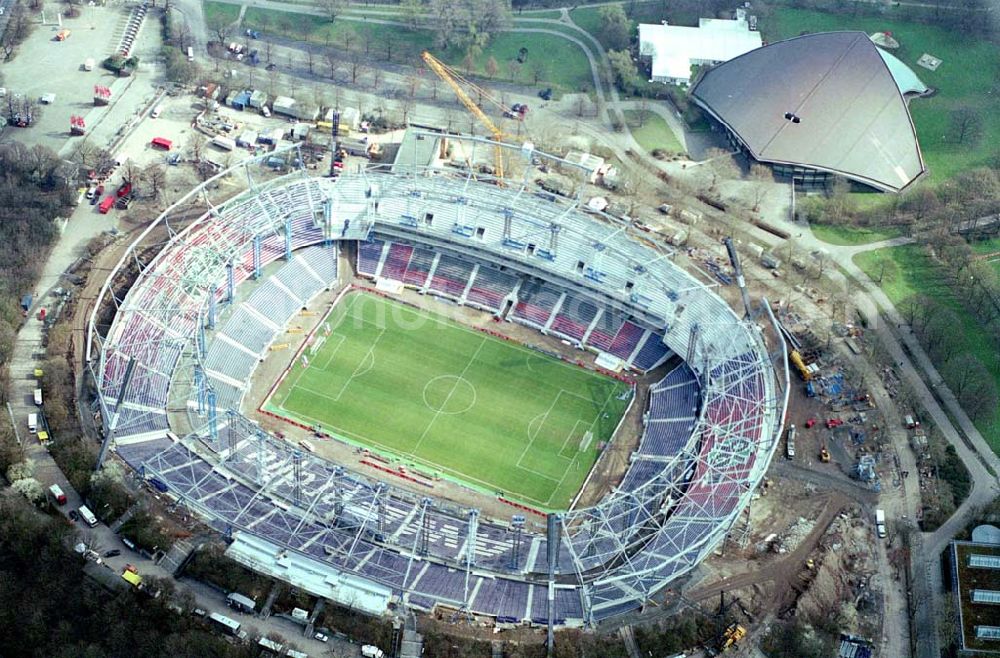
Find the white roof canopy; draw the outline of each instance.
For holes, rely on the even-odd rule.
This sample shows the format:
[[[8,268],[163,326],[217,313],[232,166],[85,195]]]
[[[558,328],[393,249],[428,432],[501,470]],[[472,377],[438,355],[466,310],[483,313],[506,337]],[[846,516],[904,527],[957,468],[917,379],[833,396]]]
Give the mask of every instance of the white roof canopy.
[[[686,80],[690,78],[692,64],[704,62],[724,62],[760,47],[762,43],[760,32],[750,31],[746,20],[702,19],[698,27],[673,26],[666,24],[639,24],[640,54],[652,57],[652,78],[668,78]]]

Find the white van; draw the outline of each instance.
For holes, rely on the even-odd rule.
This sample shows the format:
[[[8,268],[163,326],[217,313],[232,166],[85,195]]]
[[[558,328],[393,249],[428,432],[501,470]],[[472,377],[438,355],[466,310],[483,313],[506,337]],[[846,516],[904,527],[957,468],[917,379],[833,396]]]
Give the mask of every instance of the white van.
[[[83,505],[78,508],[78,512],[82,520],[90,527],[95,527],[98,523],[97,519],[87,506]]]
[[[193,62],[194,60],[194,51],[192,46],[187,47],[187,57],[189,62]]]
[[[150,114],[151,118],[157,118],[161,115],[162,111],[162,105],[158,105],[153,108],[153,109]]]
[[[35,434],[37,430],[37,413],[29,413],[28,416],[27,424],[29,432]]]
[[[37,406],[42,406],[43,401],[42,392],[42,388],[35,388],[33,394],[34,404]]]

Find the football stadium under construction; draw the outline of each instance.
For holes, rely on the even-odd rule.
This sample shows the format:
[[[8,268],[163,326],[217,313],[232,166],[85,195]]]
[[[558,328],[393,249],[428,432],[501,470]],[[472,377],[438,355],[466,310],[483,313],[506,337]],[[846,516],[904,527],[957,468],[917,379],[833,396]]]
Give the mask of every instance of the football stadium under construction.
[[[378,615],[389,609],[450,609],[502,624],[533,624],[553,629],[562,626],[591,626],[635,609],[696,566],[723,541],[764,476],[781,435],[789,387],[786,351],[766,301],[735,310],[713,291],[712,276],[676,265],[672,251],[644,240],[625,221],[585,208],[580,198],[541,191],[526,176],[499,181],[466,169],[429,170],[417,164],[380,170],[360,168],[335,178],[312,177],[296,166],[298,146],[283,152],[292,172],[276,177],[260,158],[247,159],[188,192],[145,230],[111,272],[95,305],[88,329],[88,364],[98,395],[103,438],[101,460],[114,453],[164,493],[231,540],[227,554],[256,570],[285,580],[304,590]],[[492,493],[511,512],[506,516],[449,500],[419,478],[377,477],[329,459],[262,427],[264,405],[247,404],[252,391],[276,387],[279,382],[253,379],[260,362],[276,358],[308,371],[306,346],[317,336],[298,336],[300,351],[270,349],[286,339],[289,325],[322,294],[333,296],[333,308],[356,289],[392,298],[405,289],[439,300],[442,310],[459,306],[551,336],[579,349],[575,365],[613,376],[632,387],[630,404],[641,406],[642,430],[625,466],[591,505],[533,506]],[[568,172],[576,166],[526,147],[503,146],[507,158],[525,165],[539,159]],[[223,201],[213,198],[217,180],[229,176],[244,178],[249,188]],[[316,441],[348,440],[325,428]],[[210,208],[192,219],[190,207]]]

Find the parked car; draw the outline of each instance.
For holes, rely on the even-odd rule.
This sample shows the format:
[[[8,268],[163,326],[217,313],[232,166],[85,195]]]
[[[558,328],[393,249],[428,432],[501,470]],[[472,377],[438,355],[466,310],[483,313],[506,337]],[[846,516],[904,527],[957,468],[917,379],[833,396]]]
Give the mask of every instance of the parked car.
[[[321,642],[328,642],[329,638],[327,635],[321,632],[316,632],[313,638]]]
[[[78,521],[79,519],[79,515],[77,511],[75,510],[70,510],[68,513],[69,518],[73,521]]]
[[[115,557],[121,555],[121,551],[118,549],[111,549],[113,550],[106,551],[103,555],[104,559],[105,558]]]

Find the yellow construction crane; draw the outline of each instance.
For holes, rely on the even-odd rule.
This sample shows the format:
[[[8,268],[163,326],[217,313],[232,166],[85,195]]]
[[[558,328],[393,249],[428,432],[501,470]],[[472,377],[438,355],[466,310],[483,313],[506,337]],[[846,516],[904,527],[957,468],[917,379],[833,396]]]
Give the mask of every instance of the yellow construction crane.
[[[446,83],[450,86],[460,101],[487,129],[490,133],[494,142],[494,173],[498,181],[502,181],[504,174],[502,148],[499,143],[503,141],[504,135],[502,131],[463,89],[462,83],[505,111],[503,104],[497,101],[485,90],[464,78],[452,68],[443,63],[425,50],[421,55],[427,66]]]

